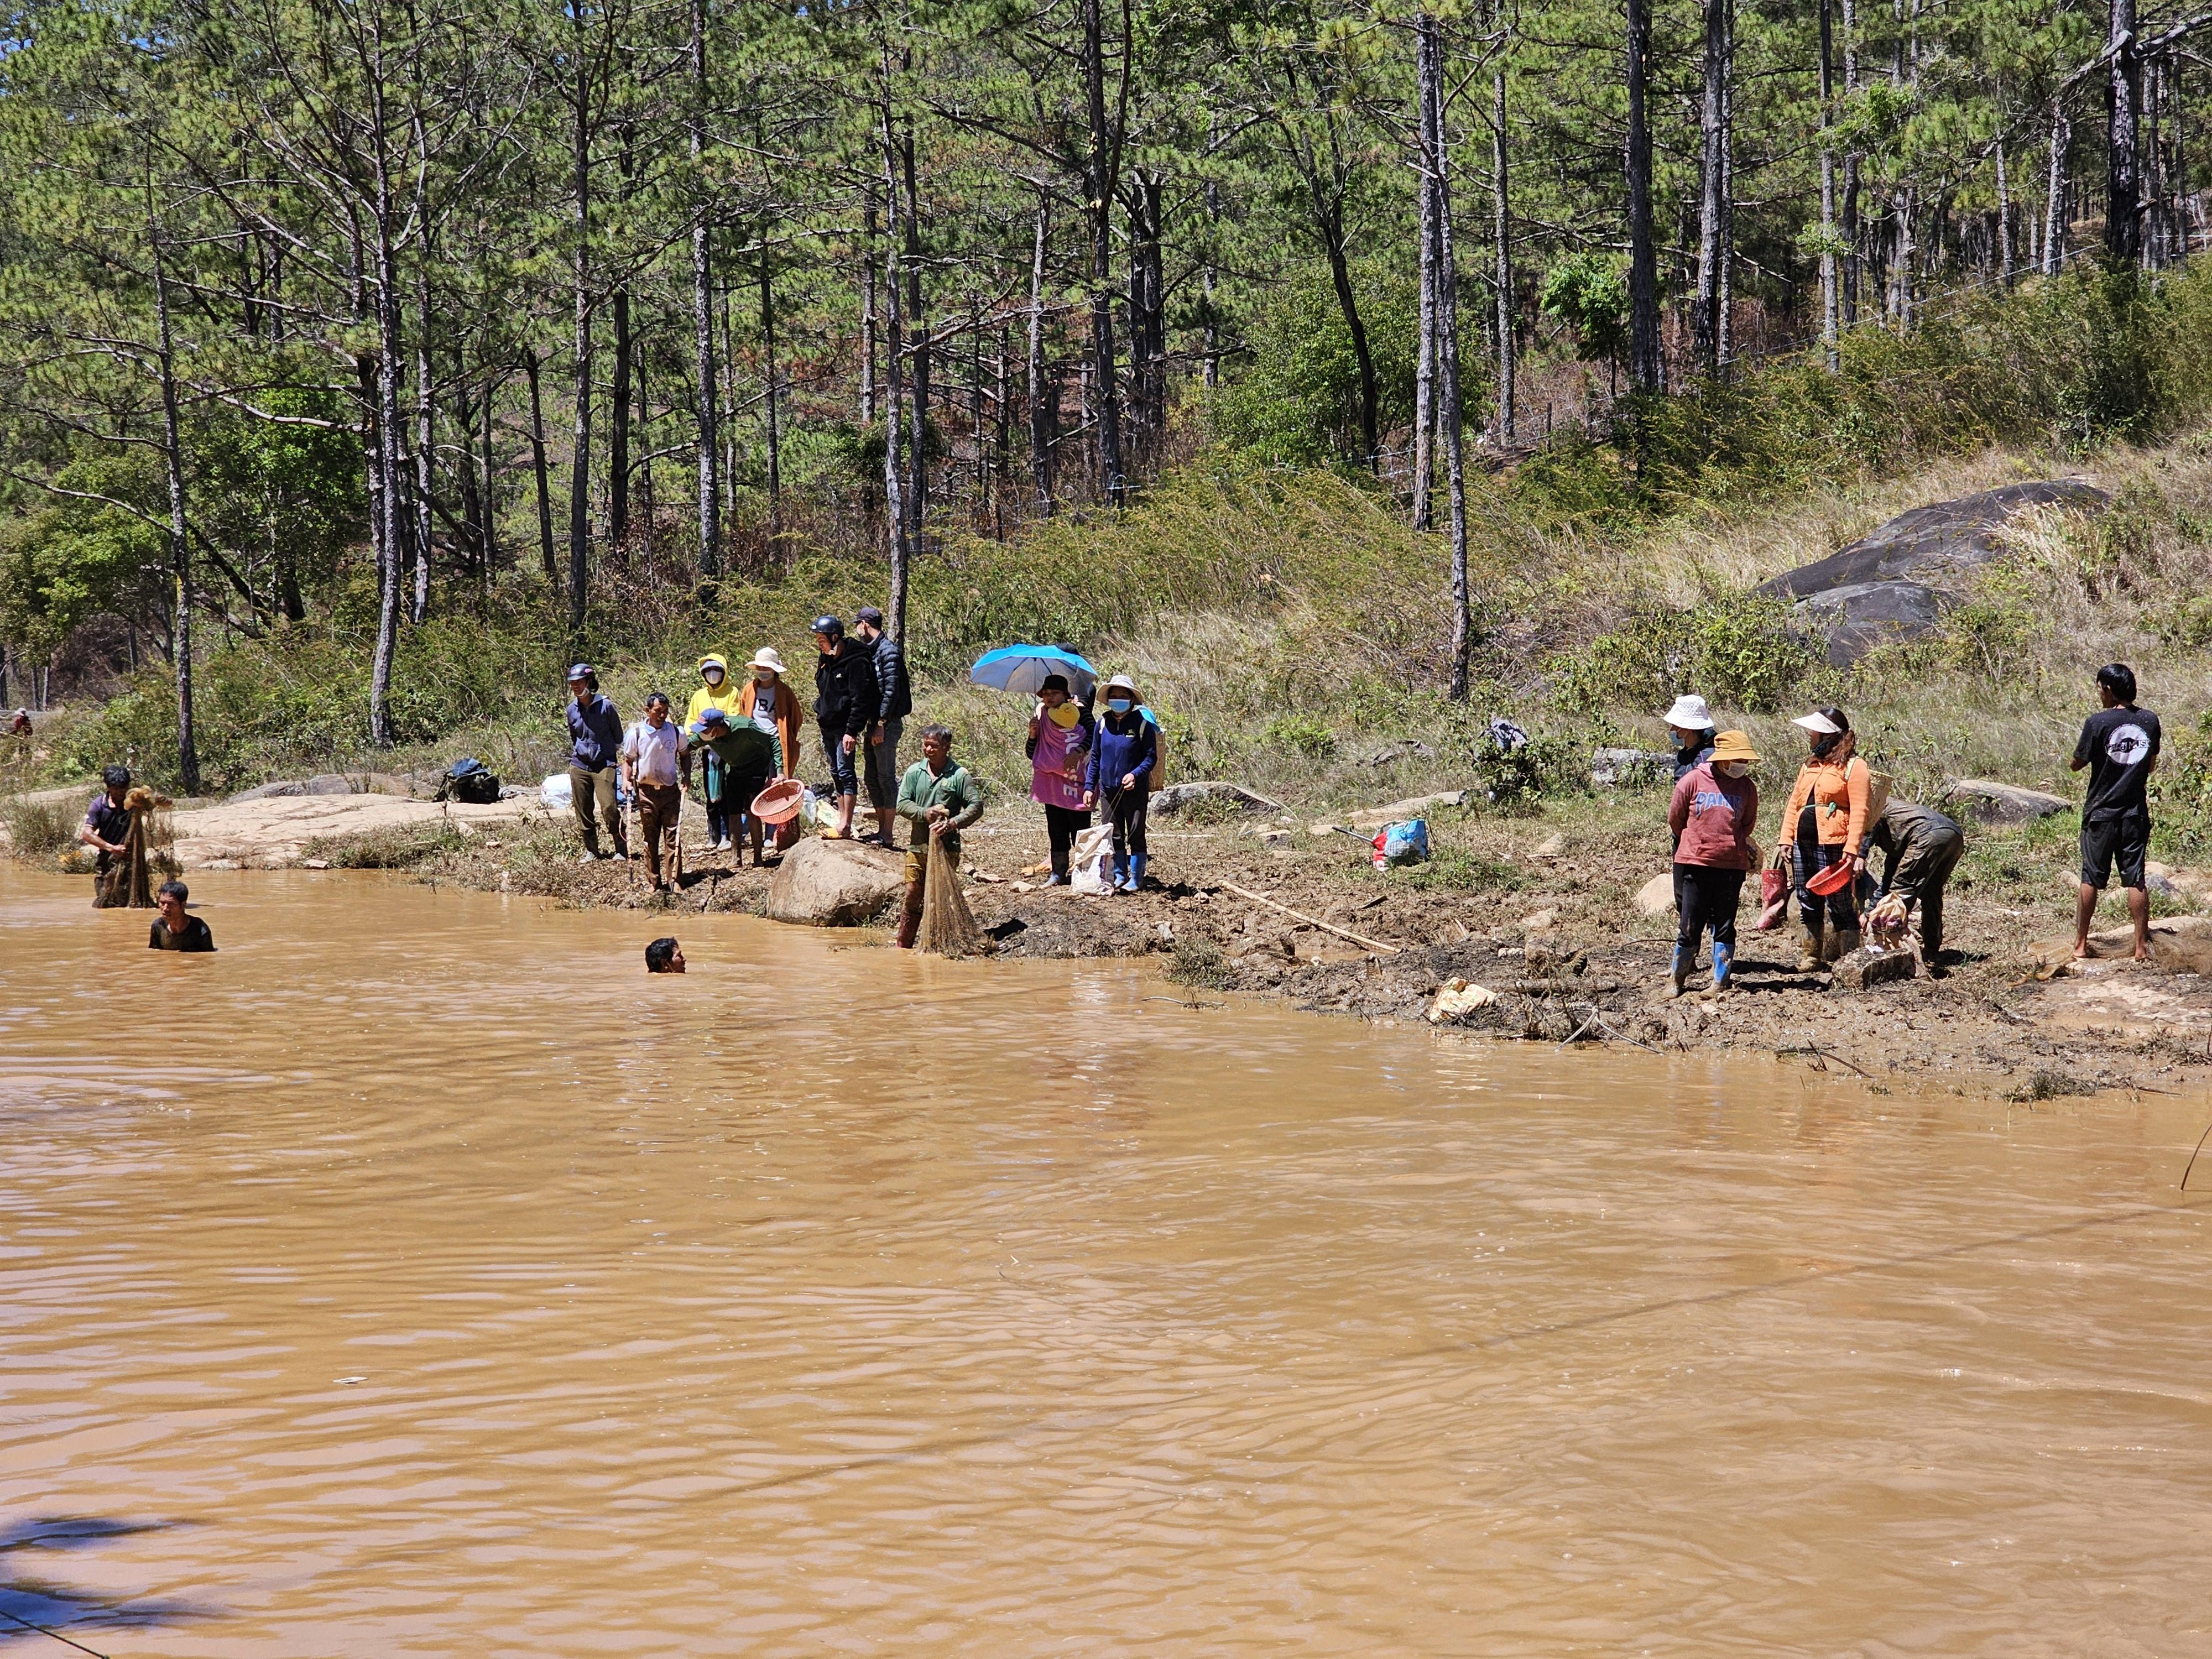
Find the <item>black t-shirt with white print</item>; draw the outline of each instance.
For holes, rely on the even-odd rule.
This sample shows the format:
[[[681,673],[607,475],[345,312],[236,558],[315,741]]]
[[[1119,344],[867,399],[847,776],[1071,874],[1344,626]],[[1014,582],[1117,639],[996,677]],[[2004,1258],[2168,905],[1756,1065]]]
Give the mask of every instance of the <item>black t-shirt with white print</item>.
[[[2160,752],[2161,739],[2159,718],[2151,712],[2124,705],[2101,710],[2086,721],[2075,752],[2075,761],[2089,764],[2089,782],[2083,811],[2084,821],[2101,821],[2148,813],[2147,785],[2150,761]]]

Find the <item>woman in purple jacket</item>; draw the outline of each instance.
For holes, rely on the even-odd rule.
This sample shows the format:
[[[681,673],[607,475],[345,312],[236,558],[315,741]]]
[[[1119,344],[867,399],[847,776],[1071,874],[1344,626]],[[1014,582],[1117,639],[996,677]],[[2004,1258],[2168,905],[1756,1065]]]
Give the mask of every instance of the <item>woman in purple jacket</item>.
[[[1140,890],[1148,856],[1146,826],[1151,776],[1157,763],[1157,730],[1143,711],[1133,681],[1124,673],[1111,678],[1104,689],[1105,713],[1099,720],[1089,762],[1085,800],[1086,808],[1103,801],[1112,826],[1113,891],[1134,893]]]
[[[1680,921],[1672,962],[1669,997],[1681,995],[1708,926],[1713,936],[1712,989],[1722,994],[1729,988],[1735,939],[1735,915],[1745,876],[1758,862],[1752,836],[1758,811],[1758,790],[1748,774],[1759,759],[1741,731],[1720,732],[1711,753],[1675,784],[1668,820],[1676,839],[1674,871]]]

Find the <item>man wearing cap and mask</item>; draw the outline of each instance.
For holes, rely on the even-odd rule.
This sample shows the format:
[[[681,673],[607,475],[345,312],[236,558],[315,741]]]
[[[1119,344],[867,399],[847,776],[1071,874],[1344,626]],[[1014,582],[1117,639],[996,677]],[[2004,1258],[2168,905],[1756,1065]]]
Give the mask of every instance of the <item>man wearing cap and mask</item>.
[[[586,849],[580,862],[588,864],[606,856],[627,857],[627,841],[617,799],[618,754],[623,739],[620,719],[612,702],[599,693],[597,675],[589,662],[578,662],[568,670],[568,681],[572,700],[567,708],[567,722],[573,743],[568,773],[574,812]],[[605,817],[615,852],[606,855],[600,851],[598,818]]]
[[[877,714],[867,732],[861,768],[878,830],[877,841],[886,848],[893,845],[893,822],[902,780],[896,759],[904,718],[913,710],[910,684],[900,643],[883,630],[883,613],[873,606],[864,606],[855,615],[854,638],[872,654],[879,698]]]

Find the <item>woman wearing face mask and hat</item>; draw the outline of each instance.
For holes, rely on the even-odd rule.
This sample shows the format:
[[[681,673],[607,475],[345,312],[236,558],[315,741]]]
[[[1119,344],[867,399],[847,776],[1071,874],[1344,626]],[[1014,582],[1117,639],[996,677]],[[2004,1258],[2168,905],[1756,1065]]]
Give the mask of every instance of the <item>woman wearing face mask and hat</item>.
[[[696,732],[708,708],[718,708],[733,722],[740,718],[737,711],[740,688],[730,678],[726,659],[711,652],[700,658],[697,667],[702,684],[690,696],[682,726],[687,732]],[[732,804],[725,800],[720,763],[709,753],[705,758],[701,785],[707,817],[708,842],[714,850],[729,850],[732,845],[730,823]],[[736,810],[742,812],[744,803],[735,803]]]
[[[1713,740],[1710,753],[1689,769],[1676,784],[1670,805],[1669,823],[1675,838],[1674,871],[1680,920],[1670,975],[1669,996],[1681,995],[1706,929],[1712,934],[1712,990],[1725,994],[1731,982],[1737,908],[1745,877],[1758,861],[1753,839],[1759,795],[1749,775],[1759,758],[1741,731],[1720,732]]]
[[[786,682],[783,660],[773,645],[758,650],[749,665],[749,678],[736,695],[732,720],[745,720],[776,738],[777,752],[774,777],[796,777],[802,707],[798,696]],[[796,817],[775,827],[775,840],[779,854],[796,839],[799,827]],[[749,824],[754,836],[756,864],[760,859],[758,839],[761,826],[756,823]],[[750,818],[750,801],[735,803]]]
[[[1797,970],[1808,973],[1858,948],[1859,931],[1855,889],[1864,866],[1863,848],[1869,827],[1873,773],[1868,763],[1856,755],[1856,736],[1841,708],[1826,707],[1791,722],[1808,733],[1810,754],[1799,772],[1782,820],[1781,838],[1794,844],[1795,886],[1808,943]],[[1850,866],[1849,878],[1826,896],[1810,890],[1813,880],[1839,863]]]
[[[1112,826],[1113,891],[1138,893],[1144,880],[1148,854],[1146,827],[1150,779],[1157,762],[1157,730],[1141,708],[1133,682],[1127,674],[1115,674],[1103,690],[1105,708],[1091,753],[1084,801],[1086,807],[1103,803]]]

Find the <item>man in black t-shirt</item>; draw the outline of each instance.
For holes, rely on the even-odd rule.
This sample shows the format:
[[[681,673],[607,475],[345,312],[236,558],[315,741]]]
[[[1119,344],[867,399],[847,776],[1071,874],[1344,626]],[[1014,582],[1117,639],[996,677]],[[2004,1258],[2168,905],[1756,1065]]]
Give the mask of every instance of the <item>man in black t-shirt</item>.
[[[2100,670],[2097,677],[2102,709],[2086,722],[2071,761],[2072,770],[2089,769],[2088,787],[2082,808],[2081,884],[2077,899],[2075,958],[2091,957],[2088,936],[2097,903],[2117,859],[2135,933],[2134,958],[2148,959],[2148,905],[2144,868],[2150,828],[2146,787],[2162,744],[2158,716],[2136,706],[2136,678],[2127,665],[2112,664]]]
[[[149,948],[191,953],[206,953],[216,951],[209,926],[204,919],[187,915],[188,890],[183,882],[171,879],[161,887],[157,895],[161,917],[151,925]]]

